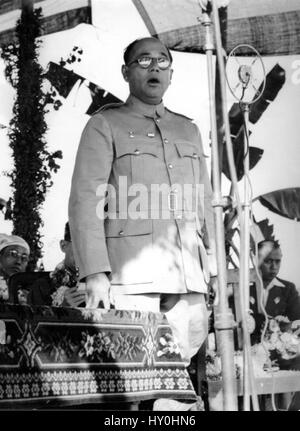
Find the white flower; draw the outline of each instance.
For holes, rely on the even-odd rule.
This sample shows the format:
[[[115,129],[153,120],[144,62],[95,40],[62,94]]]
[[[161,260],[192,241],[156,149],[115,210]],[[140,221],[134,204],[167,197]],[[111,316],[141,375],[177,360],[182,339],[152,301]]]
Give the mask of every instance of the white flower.
[[[160,337],[159,341],[162,346],[166,346],[167,344],[167,342],[165,338],[164,337]]]
[[[9,299],[9,295],[8,288],[7,284],[4,278],[2,277],[0,277],[0,300],[1,298],[5,301],[7,301]]]
[[[66,286],[61,286],[51,295],[52,299],[52,306],[57,306],[57,307],[61,306],[64,300],[65,290],[69,288]]]

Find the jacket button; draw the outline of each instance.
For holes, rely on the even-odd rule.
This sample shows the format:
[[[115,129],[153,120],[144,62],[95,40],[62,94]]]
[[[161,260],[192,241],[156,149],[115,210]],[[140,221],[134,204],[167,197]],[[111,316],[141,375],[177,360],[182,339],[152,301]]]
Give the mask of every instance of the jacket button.
[[[171,169],[173,168],[173,165],[172,164],[168,164],[168,168]]]
[[[167,138],[165,138],[164,141],[165,145],[166,144],[169,142]]]
[[[137,155],[141,154],[139,153],[141,152],[137,149],[133,152]]]
[[[122,229],[119,233],[119,235],[123,235],[124,233],[124,231]]]
[[[193,156],[194,159],[197,159],[198,157],[197,153],[194,153]]]

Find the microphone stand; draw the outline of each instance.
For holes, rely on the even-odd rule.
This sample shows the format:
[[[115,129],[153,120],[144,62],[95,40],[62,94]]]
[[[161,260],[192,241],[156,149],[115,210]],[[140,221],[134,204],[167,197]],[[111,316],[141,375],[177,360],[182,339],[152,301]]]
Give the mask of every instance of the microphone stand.
[[[214,216],[216,232],[216,249],[218,272],[217,278],[218,282],[219,299],[219,303],[216,307],[215,320],[215,326],[218,349],[220,352],[222,368],[223,392],[223,407],[225,411],[237,411],[237,394],[235,374],[234,357],[233,329],[235,325],[232,313],[228,305],[227,292],[227,275],[224,234],[223,213],[223,201],[221,191],[221,185],[219,167],[217,128],[215,102],[212,55],[214,48],[212,30],[212,22],[209,14],[204,9],[203,14],[203,24],[206,35],[205,50],[207,61],[209,96],[210,117],[211,127],[212,155],[212,163],[213,167],[212,171],[213,181],[213,200]]]
[[[235,169],[232,148],[229,123],[226,104],[225,70],[222,53],[221,33],[216,0],[211,0],[213,8],[213,19],[215,30],[218,63],[220,75],[220,85],[222,96],[222,110],[225,129],[226,144],[231,178],[236,198],[238,216],[241,232],[241,246],[240,261],[239,282],[241,315],[243,334],[244,368],[244,410],[250,410],[250,393],[252,397],[253,410],[259,410],[252,361],[250,336],[248,326],[247,312],[249,309],[249,260],[250,244],[249,221],[250,209],[248,184],[249,160],[249,152],[247,147],[246,150],[244,163],[245,199],[244,211],[243,212],[239,196],[237,177]],[[248,104],[244,104],[243,112],[244,120],[244,128],[245,138],[248,146],[248,117],[249,109]],[[241,73],[240,80],[244,79],[243,74],[246,78],[244,90],[249,83],[251,76],[247,67],[243,65],[239,72]]]
[[[212,170],[214,194],[213,203],[216,232],[219,302],[216,308],[215,325],[218,347],[221,356],[223,387],[223,404],[224,410],[237,410],[237,392],[235,375],[233,334],[234,322],[232,313],[229,309],[227,295],[227,276],[223,219],[223,204],[221,192],[221,182],[219,168],[219,164],[215,102],[213,82],[212,57],[213,51],[213,40],[211,28],[212,23],[209,12],[203,7],[203,24],[206,30],[205,50],[207,59],[209,94],[212,147],[213,170]],[[250,336],[248,329],[247,316],[247,310],[249,306],[249,249],[250,245],[249,224],[249,208],[250,210],[248,187],[245,181],[245,203],[243,212],[239,196],[237,176],[235,168],[226,103],[226,94],[225,71],[222,47],[220,25],[216,0],[211,0],[216,44],[216,54],[218,62],[222,100],[222,111],[225,130],[226,144],[230,173],[235,195],[239,222],[241,229],[241,248],[239,282],[243,336],[244,358],[244,410],[250,410],[250,393],[252,394],[253,410],[259,410],[252,364]],[[245,162],[245,177],[248,182],[249,162],[249,153],[246,147]],[[245,105],[244,115],[245,123],[245,135],[248,144],[248,130],[246,124],[248,120],[248,106]]]
[[[246,103],[242,103],[241,106],[244,119],[244,141],[245,145],[244,150],[244,193],[243,216],[243,224],[241,227],[241,245],[239,281],[240,299],[242,312],[243,340],[243,383],[244,387],[243,408],[244,411],[250,411],[250,396],[252,392],[252,398],[254,410],[258,410],[258,402],[256,392],[253,368],[252,366],[251,347],[250,336],[246,319],[247,313],[249,309],[249,284],[250,242],[250,231],[249,227],[250,219],[250,204],[249,181],[249,148],[248,144],[249,134],[248,130],[249,112],[249,105]]]

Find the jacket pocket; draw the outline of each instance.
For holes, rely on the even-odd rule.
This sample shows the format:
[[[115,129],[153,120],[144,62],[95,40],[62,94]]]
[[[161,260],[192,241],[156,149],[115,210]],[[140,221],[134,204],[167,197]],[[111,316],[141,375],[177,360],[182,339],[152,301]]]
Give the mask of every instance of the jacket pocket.
[[[125,285],[132,284],[151,283],[153,280],[151,268],[152,242],[153,233],[152,220],[148,219],[139,219],[137,220],[128,219],[124,220],[108,220],[105,227],[106,237],[106,241],[111,268],[111,283]]]
[[[116,145],[116,156],[115,165],[118,175],[124,175],[128,176],[130,173],[130,179],[132,183],[139,184],[139,183],[148,185],[157,181],[157,170],[161,169],[163,158],[162,148],[160,143],[156,141],[149,142],[144,139],[137,139],[135,140],[122,142]]]
[[[200,157],[203,157],[203,155],[198,147],[193,143],[188,141],[180,140],[176,140],[175,145],[179,156],[181,160],[181,163],[185,170],[188,176],[187,181],[193,183],[197,183],[200,177]]]
[[[178,140],[178,139],[174,141],[176,148],[180,157],[188,157],[196,159],[197,159],[204,154],[199,153],[201,152],[200,151],[195,144],[189,141],[183,140]]]

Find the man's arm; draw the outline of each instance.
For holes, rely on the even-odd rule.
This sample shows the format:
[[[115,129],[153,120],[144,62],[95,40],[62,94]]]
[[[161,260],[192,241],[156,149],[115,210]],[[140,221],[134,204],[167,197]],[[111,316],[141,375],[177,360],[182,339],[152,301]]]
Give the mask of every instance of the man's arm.
[[[69,220],[75,260],[79,268],[80,280],[86,280],[87,288],[87,307],[97,307],[101,299],[104,305],[109,307],[107,298],[108,282],[107,274],[111,271],[106,244],[104,221],[105,190],[109,179],[113,160],[113,139],[111,130],[108,123],[102,115],[97,115],[89,120],[82,134],[76,158],[69,202]]]

